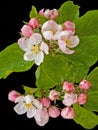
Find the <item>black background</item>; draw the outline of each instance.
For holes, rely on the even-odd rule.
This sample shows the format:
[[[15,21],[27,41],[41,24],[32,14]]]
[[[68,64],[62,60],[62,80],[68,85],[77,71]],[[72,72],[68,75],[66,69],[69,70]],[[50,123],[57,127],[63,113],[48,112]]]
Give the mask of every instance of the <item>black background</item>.
[[[77,124],[72,120],[65,120],[60,117],[55,119],[50,119],[48,123],[43,127],[39,127],[35,122],[34,119],[27,119],[25,114],[20,116],[15,113],[13,109],[14,105],[16,105],[9,101],[8,100],[8,92],[14,89],[20,92],[20,93],[24,92],[21,86],[22,85],[34,86],[34,80],[35,82],[34,72],[35,66],[29,70],[29,71],[21,73],[13,73],[10,75],[5,79],[1,79],[0,82],[0,129],[7,129],[11,130],[16,129],[20,130],[21,129],[26,129],[28,130],[33,129],[31,130],[42,129],[44,130],[49,129],[53,130],[60,129],[67,129],[65,130],[74,129],[82,130],[85,129],[81,126]],[[28,21],[29,17],[29,13],[31,9],[32,4],[33,5],[39,10],[43,8],[50,8],[50,9],[54,8],[58,8],[62,5],[61,4],[65,2],[65,0],[20,0],[10,0],[10,2],[1,1],[3,2],[1,3],[0,4],[0,51],[7,47],[9,45],[17,41],[17,40],[20,36],[18,32],[19,32],[23,24],[23,21]],[[87,12],[89,10],[98,9],[98,7],[97,0],[73,0],[74,3],[79,5],[80,7],[80,16]],[[97,126],[93,129],[98,129],[98,126]]]

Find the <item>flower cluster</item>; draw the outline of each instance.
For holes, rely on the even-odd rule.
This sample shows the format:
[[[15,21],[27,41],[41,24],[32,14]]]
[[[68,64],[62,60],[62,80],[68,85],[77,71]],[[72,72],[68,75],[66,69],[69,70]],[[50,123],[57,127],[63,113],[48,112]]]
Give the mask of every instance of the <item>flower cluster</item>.
[[[14,90],[10,91],[8,95],[8,99],[16,104],[14,108],[15,112],[20,115],[27,113],[27,117],[30,118],[34,118],[36,122],[39,126],[43,126],[49,121],[49,117],[54,118],[56,118],[61,115],[64,119],[73,119],[75,117],[75,113],[73,109],[73,104],[78,103],[80,105],[82,105],[86,103],[87,99],[87,95],[89,88],[90,90],[91,85],[92,84],[88,81],[84,79],[78,84],[80,85],[75,86],[73,83],[65,81],[62,85],[61,87],[61,91],[57,91],[55,88],[50,90],[49,95],[46,97],[43,96],[40,98],[34,96],[34,93],[25,95],[21,94]],[[58,102],[59,101],[63,104],[62,109],[59,105]]]
[[[58,9],[46,9],[42,8],[39,12],[33,5],[30,12],[28,21],[24,21],[19,33],[20,37],[18,38],[17,42],[10,45],[2,51],[0,53],[0,78],[5,78],[13,72],[23,72],[34,69],[35,74],[35,78],[31,80],[33,80],[34,86],[26,84],[22,85],[24,93],[22,94],[14,89],[8,93],[8,100],[15,103],[14,109],[16,113],[20,115],[25,114],[27,115],[27,118],[34,118],[36,122],[39,126],[43,126],[49,122],[49,118],[56,118],[60,116],[65,119],[72,119],[78,124],[82,126],[87,129],[91,129],[98,125],[98,114],[94,113],[98,111],[98,57],[98,10],[89,11],[80,17],[79,14],[79,6],[74,4],[72,1],[67,1]],[[35,65],[33,69],[33,65]]]
[[[22,36],[23,37],[19,38],[18,43],[19,47],[24,51],[25,51],[24,58],[24,60],[29,61],[34,61],[36,65],[40,65],[43,62],[44,58],[44,54],[48,55],[48,54],[53,52],[56,53],[61,51],[62,53],[69,54],[73,54],[74,52],[75,51],[70,49],[76,47],[79,43],[79,38],[76,34],[75,36],[75,25],[73,22],[69,21],[65,21],[62,25],[57,23],[55,20],[55,19],[58,15],[58,11],[55,9],[51,10],[47,9],[44,11],[44,9],[41,9],[39,12],[39,14],[49,19],[42,24],[40,24],[40,21],[36,18],[32,18],[26,23],[25,23],[21,29],[21,32]]]

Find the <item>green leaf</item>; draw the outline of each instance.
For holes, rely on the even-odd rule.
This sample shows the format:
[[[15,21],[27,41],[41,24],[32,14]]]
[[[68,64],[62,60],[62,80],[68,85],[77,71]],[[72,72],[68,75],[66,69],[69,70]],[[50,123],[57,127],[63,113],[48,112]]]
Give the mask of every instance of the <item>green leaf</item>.
[[[55,20],[60,24],[61,24],[65,22],[66,20],[70,20],[73,21],[79,17],[79,6],[74,4],[72,1],[66,1],[68,2],[63,3],[59,9],[58,12],[59,14],[57,19]]]
[[[18,43],[15,43],[11,45],[6,48],[2,51],[0,53],[0,78],[5,78],[10,74],[13,72],[21,72],[29,70],[32,66],[33,66],[34,62],[26,62],[23,58],[24,53],[19,47],[17,44]]]
[[[76,27],[76,34],[78,34],[79,38],[81,36],[85,36],[98,35],[98,23],[97,25],[98,21],[98,16],[97,18],[98,14],[98,10],[91,10],[93,11],[89,11],[82,16],[78,19],[77,18],[75,22],[74,20]]]
[[[89,74],[87,77],[87,81],[88,79],[90,81],[92,85],[90,89],[90,91],[98,91],[98,67],[95,67]]]
[[[64,77],[65,79],[67,74],[66,71],[66,67],[68,70],[68,63],[62,55],[58,55],[54,57],[53,57],[49,55],[47,56],[46,56],[44,61],[43,64],[39,67],[38,68],[36,72],[36,79],[37,79],[36,83],[38,87],[45,89],[54,87],[56,85],[61,84],[64,79]]]
[[[85,105],[84,103],[84,107],[88,110],[93,111],[97,111],[98,113],[98,91],[91,91],[93,92],[89,92],[87,95],[87,101]]]
[[[88,67],[81,65],[76,65],[72,63],[73,62],[67,60],[65,56],[61,55],[57,55],[53,57],[54,56],[49,55],[45,57],[44,61],[41,65],[41,66],[38,67],[36,73],[36,85],[40,88],[46,89],[51,88],[52,88],[57,85],[61,85],[64,80],[67,80],[68,81],[77,83],[85,77],[85,75],[87,75],[89,69],[88,68]]]
[[[36,17],[37,13],[38,15],[37,10],[35,6],[32,6],[32,8],[29,14],[30,19],[31,18]]]
[[[92,112],[87,110],[84,108],[76,104],[73,106],[73,108],[75,112],[75,116],[74,121],[78,124],[79,124],[86,129],[93,129],[98,123],[98,116]]]
[[[30,94],[32,94],[36,92],[37,90],[37,88],[33,88],[26,86],[23,85],[23,89],[25,90],[25,95]]]

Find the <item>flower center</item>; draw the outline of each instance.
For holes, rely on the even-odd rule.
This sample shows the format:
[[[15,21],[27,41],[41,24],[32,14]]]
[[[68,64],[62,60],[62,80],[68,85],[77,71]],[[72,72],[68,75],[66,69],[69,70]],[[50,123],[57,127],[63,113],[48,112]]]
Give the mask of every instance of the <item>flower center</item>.
[[[25,103],[25,105],[27,108],[31,108],[32,107],[32,103],[27,103],[29,104]]]
[[[69,39],[65,39],[65,42],[67,46],[70,45],[70,40]]]
[[[53,34],[53,36],[56,32],[56,31],[51,29],[51,31]]]
[[[38,45],[33,45],[35,46],[31,46],[31,51],[34,53],[40,52],[38,51],[40,50]]]

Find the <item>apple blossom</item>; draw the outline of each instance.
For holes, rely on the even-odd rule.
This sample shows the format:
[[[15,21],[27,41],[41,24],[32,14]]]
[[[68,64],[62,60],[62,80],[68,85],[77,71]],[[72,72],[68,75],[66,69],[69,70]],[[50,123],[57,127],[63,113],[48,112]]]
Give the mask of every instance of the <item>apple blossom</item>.
[[[46,40],[57,40],[59,35],[62,30],[62,26],[59,24],[58,24],[53,20],[49,20],[47,21],[42,25],[42,29],[41,30],[43,35]]]
[[[44,42],[43,43],[41,34],[37,33],[35,33],[28,38],[30,39],[26,39],[22,38],[18,40],[18,45],[19,45],[21,49],[25,51],[24,58],[24,60],[29,61],[34,61],[36,65],[40,65],[43,61],[44,59],[44,53],[47,55],[49,53],[49,49],[48,45]]]
[[[25,96],[19,96],[15,101],[15,103],[17,103],[14,108],[15,112],[20,115],[26,113],[27,113],[27,117],[30,118],[34,117],[36,113],[37,110],[41,110],[42,108],[42,104],[36,99],[32,96],[31,95],[27,95]]]
[[[74,50],[69,49],[72,48],[76,47],[79,43],[79,37],[77,35],[73,35],[71,31],[62,31],[59,35],[58,40],[58,44],[61,51],[66,54],[73,54],[74,52]]]

